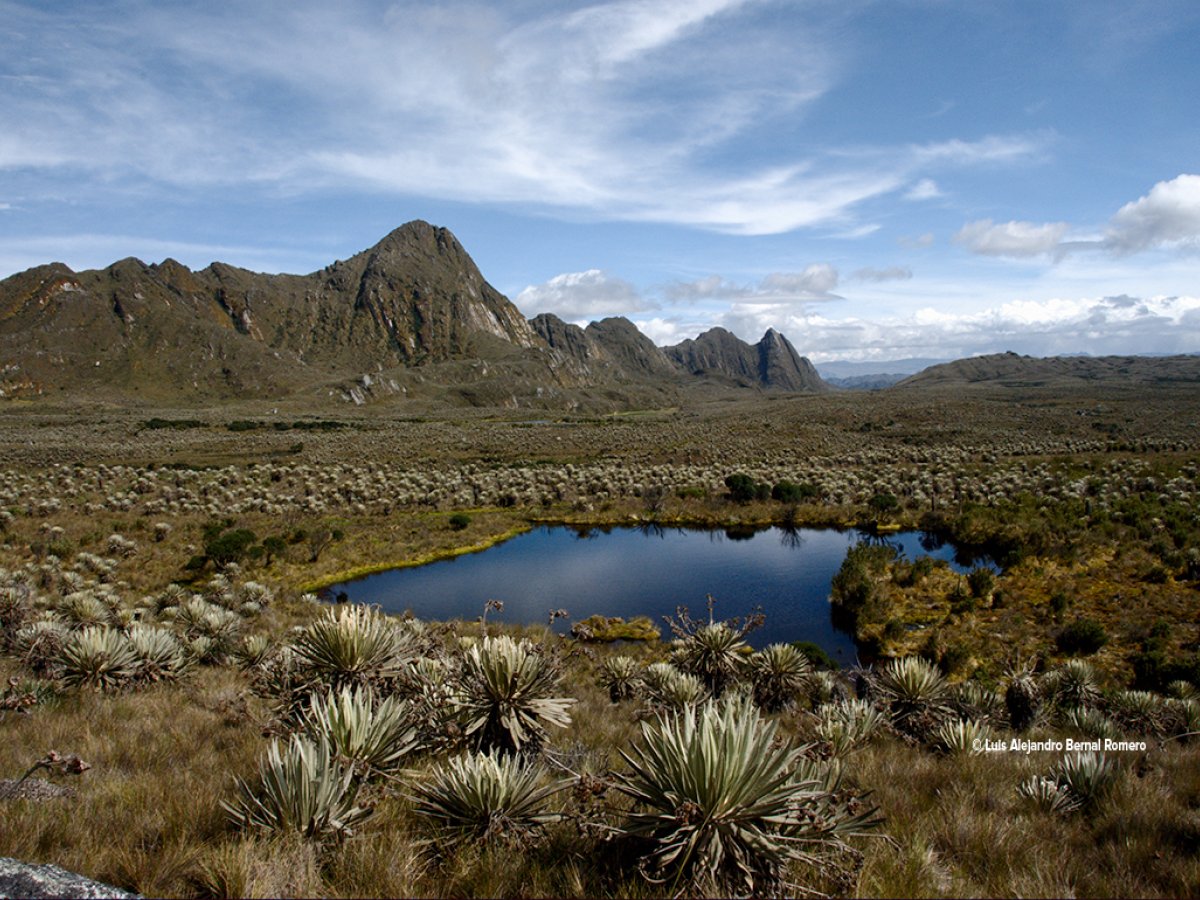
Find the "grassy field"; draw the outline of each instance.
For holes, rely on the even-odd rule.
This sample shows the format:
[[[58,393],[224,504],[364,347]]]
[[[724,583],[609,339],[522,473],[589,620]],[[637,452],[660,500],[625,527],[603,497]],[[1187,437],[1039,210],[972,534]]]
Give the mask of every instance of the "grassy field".
[[[200,410],[73,410],[9,404],[0,415],[0,680],[0,855],[55,864],[149,896],[665,896],[745,888],[727,865],[707,881],[688,867],[707,850],[656,871],[656,841],[631,825],[646,808],[627,791],[631,760],[651,730],[718,693],[753,696],[778,745],[803,750],[786,763],[792,791],[801,772],[819,773],[823,792],[788,811],[821,809],[830,827],[871,809],[879,824],[815,837],[797,819],[783,864],[757,867],[759,890],[876,896],[1184,896],[1200,892],[1200,756],[1190,732],[1200,725],[1200,519],[1200,397],[1167,385],[1147,393],[1034,388],[794,397],[594,418],[528,419],[479,411],[418,417],[342,408],[319,415],[264,406]],[[698,638],[608,645],[471,622],[396,625],[379,633],[389,652],[353,672],[318,668],[303,644],[326,615],[306,592],[360,573],[473,551],[542,522],[921,526],[992,553],[1004,568],[989,579],[867,554],[847,562],[833,596],[878,661],[870,672],[821,674],[805,663],[778,685],[763,654],[689,651]],[[416,736],[400,762],[346,771],[355,808],[370,812],[352,831],[237,824],[238,779],[253,791],[271,746],[303,731],[313,698],[356,685],[404,702]],[[533,822],[499,815],[472,840],[454,841],[421,794],[462,751],[506,747],[500,725],[470,731],[471,658],[501,632],[527,640],[532,666],[547,664],[532,700],[567,699],[566,723],[533,717],[534,746],[521,753],[547,791]],[[1135,743],[1109,752],[1087,789],[1062,772],[1066,750],[1009,751],[1010,741],[1087,740]],[[924,660],[910,687],[893,679],[891,659]],[[613,702],[615,658],[629,657],[626,695]],[[697,827],[686,803],[663,819],[674,829]],[[50,752],[79,755],[91,768],[73,775]],[[35,780],[69,788],[61,797],[27,789]],[[943,730],[957,722],[967,729],[960,747]],[[999,748],[972,754],[972,737]],[[749,493],[731,497],[730,476]]]

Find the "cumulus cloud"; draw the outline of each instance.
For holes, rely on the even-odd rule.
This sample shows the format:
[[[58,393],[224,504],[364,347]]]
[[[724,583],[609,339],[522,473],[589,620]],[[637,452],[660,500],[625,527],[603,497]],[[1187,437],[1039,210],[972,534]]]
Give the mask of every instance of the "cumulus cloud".
[[[967,223],[953,237],[954,242],[965,245],[972,252],[983,255],[1018,258],[1033,257],[1058,253],[1061,243],[1070,226],[1066,222],[1041,224],[1018,221],[994,223],[990,218]]]
[[[1085,352],[1095,355],[1142,353],[1185,353],[1200,350],[1200,296],[1164,296],[1141,298],[1123,296],[1092,298],[1054,298],[1041,301],[1015,300],[972,313],[958,313],[926,307],[903,317],[834,319],[819,311],[733,305],[718,321],[747,340],[756,339],[769,326],[784,333],[800,352],[817,362],[841,359],[880,360],[914,357],[962,357],[1008,350],[1038,356]]]
[[[623,315],[652,308],[629,282],[612,276],[598,269],[590,269],[584,272],[559,274],[541,285],[528,286],[517,295],[514,301],[524,314],[531,316],[541,313],[552,313],[567,321],[582,321],[610,315]]]
[[[880,282],[906,280],[912,279],[913,275],[912,270],[906,266],[893,266],[885,268],[864,267],[856,270],[849,276],[851,280],[874,282]]]
[[[1200,175],[1182,174],[1174,179],[1156,183],[1147,194],[1122,206],[1110,219],[1102,239],[1085,238],[1066,240],[1071,226],[1064,222],[1039,224],[1021,221],[998,223],[985,219],[966,223],[952,239],[977,254],[1013,258],[1048,256],[1060,259],[1070,253],[1085,251],[1102,251],[1118,256],[1154,249],[1200,249]]]
[[[1200,246],[1200,175],[1183,174],[1172,180],[1156,183],[1148,194],[1123,206],[1112,218],[1104,239],[1105,246],[1117,253],[1129,253],[1157,246]]]

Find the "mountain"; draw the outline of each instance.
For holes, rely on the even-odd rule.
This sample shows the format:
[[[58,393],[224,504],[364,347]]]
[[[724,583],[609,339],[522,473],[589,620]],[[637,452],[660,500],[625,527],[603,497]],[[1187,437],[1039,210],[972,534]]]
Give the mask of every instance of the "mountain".
[[[528,322],[508,299],[488,284],[464,248],[448,230],[418,220],[397,228],[372,248],[307,275],[265,275],[217,262],[196,272],[171,259],[155,265],[128,258],[103,269],[76,273],[62,263],[52,263],[0,280],[0,396],[58,395],[185,404],[235,398],[333,397],[360,403],[391,396],[488,406],[598,407],[672,401],[716,377],[723,386],[787,391],[824,389],[814,370],[780,334],[770,331],[753,347],[726,332],[700,336],[691,355],[657,347],[625,318],[610,318],[581,328],[545,314]]]
[[[753,386],[791,391],[820,391],[828,388],[809,361],[799,355],[785,337],[770,328],[756,345],[747,344],[725,329],[717,327],[706,331],[697,338],[664,349],[666,356],[682,369],[694,375],[716,375],[743,386]]]
[[[1152,384],[1200,382],[1200,356],[1191,355],[1150,357],[1144,356],[1118,356],[1096,357],[1080,356],[1037,358],[1008,352],[964,359],[931,367],[899,383],[899,387],[959,386],[974,384],[991,384],[1012,387],[1048,386],[1061,383]]]

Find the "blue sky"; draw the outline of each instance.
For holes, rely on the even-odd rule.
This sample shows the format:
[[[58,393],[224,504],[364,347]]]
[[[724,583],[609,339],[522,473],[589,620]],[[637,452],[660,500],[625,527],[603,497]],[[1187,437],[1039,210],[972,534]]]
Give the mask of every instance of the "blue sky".
[[[197,269],[216,259],[261,271],[308,272],[364,249],[402,222],[420,217],[453,230],[492,282],[528,315],[550,310],[573,322],[625,314],[662,345],[719,324],[752,341],[774,326],[814,361],[950,357],[1008,350],[1035,354],[1200,352],[1200,4],[1192,0],[959,0],[647,0],[590,3],[340,2],[0,2],[0,277],[52,259],[82,270],[134,255],[150,263],[171,257]]]

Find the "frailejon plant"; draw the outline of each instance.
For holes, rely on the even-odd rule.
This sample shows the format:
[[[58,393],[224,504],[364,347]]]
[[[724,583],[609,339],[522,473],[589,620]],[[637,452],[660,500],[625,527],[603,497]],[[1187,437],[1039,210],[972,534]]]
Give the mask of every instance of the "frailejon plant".
[[[669,883],[672,894],[711,891],[718,895],[769,894],[800,886],[787,884],[787,867],[794,862],[806,862],[827,873],[835,869],[846,837],[874,825],[873,811],[835,804],[821,782],[801,778],[796,769],[803,752],[775,740],[775,723],[763,719],[748,697],[707,702],[698,709],[687,708],[642,724],[641,740],[630,753],[620,751],[631,771],[616,775],[615,787],[635,802],[623,831],[651,841],[654,849],[642,860],[643,872],[652,879]]]
[[[63,683],[68,686],[86,687],[99,691],[113,690],[130,683],[138,669],[138,658],[128,639],[120,631],[106,627],[87,627],[66,639],[56,659]]]
[[[751,657],[750,668],[755,702],[763,709],[771,712],[778,711],[794,704],[799,693],[805,689],[807,681],[812,672],[812,665],[802,652],[790,644],[776,643],[768,646]]]
[[[566,780],[548,780],[542,766],[515,755],[505,755],[495,750],[486,753],[470,752],[454,757],[436,765],[427,778],[415,783],[412,789],[413,810],[429,819],[440,841],[452,845],[467,841],[526,840],[542,827],[561,818],[560,814],[547,810],[547,800],[570,783]]]
[[[672,663],[682,671],[696,676],[715,697],[719,697],[727,687],[738,680],[744,672],[747,664],[742,650],[748,646],[736,629],[723,622],[714,622],[699,627],[696,631],[681,638],[672,656]]]
[[[691,674],[682,672],[670,663],[656,662],[646,667],[642,677],[642,685],[649,705],[663,709],[680,709],[686,707],[695,707],[709,698],[709,692],[697,677]]]
[[[377,774],[393,774],[418,746],[416,728],[409,722],[410,706],[393,696],[378,702],[370,687],[347,686],[338,691],[330,690],[326,696],[313,696],[303,719],[303,729],[313,741],[328,745],[340,762],[348,765],[365,780]]]
[[[1103,753],[1087,751],[1066,754],[1052,772],[1051,777],[1085,808],[1094,808],[1110,793],[1121,772],[1112,760]]]
[[[865,745],[887,728],[888,716],[865,700],[849,699],[820,706],[817,711],[818,719],[815,734],[820,740],[829,743],[832,756],[840,758]]]
[[[618,656],[605,659],[598,677],[599,686],[608,690],[611,702],[616,703],[634,696],[641,679],[641,668],[633,658],[626,656]]]
[[[918,656],[911,656],[891,661],[879,674],[877,683],[880,694],[889,704],[893,722],[899,728],[906,730],[918,729],[928,725],[934,725],[949,713],[949,686],[944,677],[933,664]]]
[[[172,632],[167,629],[139,623],[128,631],[129,643],[136,657],[135,679],[142,682],[174,681],[186,673],[192,661],[185,649]]]
[[[233,822],[243,829],[297,834],[307,840],[321,841],[342,838],[351,834],[354,828],[372,814],[372,808],[355,805],[357,790],[353,770],[337,761],[328,745],[295,735],[282,750],[279,741],[273,741],[259,765],[260,784],[256,790],[239,779],[235,782],[238,796],[233,803],[221,802]]]
[[[939,750],[950,755],[962,755],[981,752],[985,741],[992,736],[991,729],[982,721],[970,719],[955,719],[942,723],[934,733],[935,742]]]
[[[529,641],[516,641],[505,635],[486,637],[464,651],[457,676],[455,701],[464,735],[473,745],[482,750],[524,751],[537,749],[547,736],[547,727],[566,727],[570,722],[569,708],[575,703],[575,699],[554,696],[560,680],[558,665]]]
[[[331,687],[341,687],[348,684],[366,684],[400,676],[403,672],[408,652],[406,635],[386,616],[363,606],[349,605],[328,612],[301,632],[293,643],[296,665],[314,680]]]

